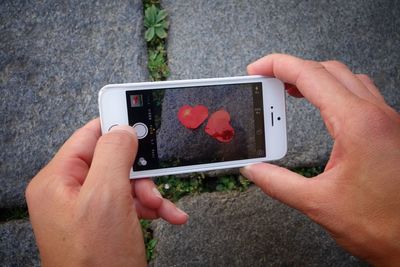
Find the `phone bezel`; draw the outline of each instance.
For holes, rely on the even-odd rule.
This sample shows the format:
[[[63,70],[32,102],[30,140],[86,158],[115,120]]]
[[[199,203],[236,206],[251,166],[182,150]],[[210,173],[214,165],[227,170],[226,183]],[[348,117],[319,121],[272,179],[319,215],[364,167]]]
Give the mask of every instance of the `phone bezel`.
[[[259,162],[277,160],[281,158],[285,155],[287,150],[286,111],[284,87],[283,83],[279,79],[255,75],[253,76],[244,76],[220,78],[213,78],[190,80],[185,80],[154,82],[131,83],[121,84],[110,84],[103,87],[99,93],[99,108],[102,134],[108,132],[111,127],[115,125],[128,125],[128,117],[126,95],[125,91],[142,90],[161,89],[215,85],[248,83],[261,82],[262,86],[263,97],[265,142],[266,156],[264,157],[214,163],[192,165],[133,172],[131,168],[130,178],[139,178],[204,171],[221,169],[242,167],[249,164]],[[280,117],[280,120],[275,120],[272,127],[272,122],[274,117]]]

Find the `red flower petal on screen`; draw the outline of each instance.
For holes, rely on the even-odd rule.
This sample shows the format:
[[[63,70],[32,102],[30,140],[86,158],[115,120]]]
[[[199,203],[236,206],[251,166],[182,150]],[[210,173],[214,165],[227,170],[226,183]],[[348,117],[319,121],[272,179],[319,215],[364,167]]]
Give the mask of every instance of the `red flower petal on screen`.
[[[178,120],[187,128],[191,129],[195,129],[199,127],[206,119],[208,116],[208,108],[202,105],[197,105],[193,107],[192,107],[188,105],[184,105],[179,109],[178,114]]]
[[[206,126],[205,131],[208,134],[219,141],[224,143],[228,143],[229,142],[233,139],[234,135],[234,130],[230,124],[230,116],[228,112],[222,109],[218,111],[217,111],[211,115]]]

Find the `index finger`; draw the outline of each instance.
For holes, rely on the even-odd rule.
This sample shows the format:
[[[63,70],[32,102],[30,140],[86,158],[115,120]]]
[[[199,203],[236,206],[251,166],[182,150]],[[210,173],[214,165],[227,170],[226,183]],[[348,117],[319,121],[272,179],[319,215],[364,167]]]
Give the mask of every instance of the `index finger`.
[[[323,65],[315,61],[304,60],[296,57],[282,54],[271,54],[260,59],[249,65],[247,69],[250,75],[260,75],[273,76],[287,83],[294,84],[305,98],[306,98],[321,111],[334,111],[330,114],[337,114],[346,112],[345,108],[349,105],[351,101],[356,101],[357,98],[342,84],[336,79],[325,69]]]
[[[64,144],[57,153],[54,158],[49,164],[57,166],[57,167],[52,169],[67,179],[64,181],[76,181],[80,184],[82,184],[90,167],[93,155],[97,141],[101,135],[99,118],[98,118],[91,121],[81,128],[76,131]],[[73,178],[71,180],[67,178]]]

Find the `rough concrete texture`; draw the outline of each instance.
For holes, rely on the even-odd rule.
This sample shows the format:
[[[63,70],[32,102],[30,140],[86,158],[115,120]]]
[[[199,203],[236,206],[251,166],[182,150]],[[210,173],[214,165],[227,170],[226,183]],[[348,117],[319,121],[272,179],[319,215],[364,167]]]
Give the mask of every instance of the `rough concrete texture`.
[[[158,241],[152,266],[156,267],[167,266],[322,266],[367,266],[366,264],[345,252],[317,225],[298,212],[268,197],[260,190],[253,186],[244,193],[206,193],[199,196],[184,198],[178,202],[178,206],[190,214],[189,222],[182,226],[173,226],[161,220],[153,222],[155,237]]]
[[[388,103],[400,111],[400,96],[398,88],[400,81],[399,63],[400,57],[398,50],[400,43],[400,1],[390,1],[359,0],[351,1],[342,0],[334,1],[299,1],[289,0],[279,1],[269,0],[265,1],[251,0],[238,1],[172,0],[163,0],[163,6],[168,10],[171,24],[168,42],[168,56],[172,75],[171,79],[197,78],[245,75],[247,64],[264,55],[275,52],[287,53],[309,59],[320,60],[337,59],[349,65],[353,71],[370,75],[381,89]],[[279,163],[290,167],[323,164],[327,161],[332,142],[316,109],[303,100],[289,97],[287,103],[288,121],[288,156]]]
[[[109,83],[145,81],[146,77],[146,50],[143,38],[142,15],[142,0],[112,2],[108,1],[61,1],[45,0],[43,1],[0,1],[0,89],[1,93],[0,104],[0,207],[22,206],[24,202],[23,192],[27,183],[50,158],[72,132],[89,120],[98,116],[97,95],[100,88]]]
[[[5,223],[0,224],[0,266],[5,267],[17,267],[28,266],[32,267],[36,266],[40,266],[40,262],[37,248],[35,242],[33,233],[30,222],[24,220],[16,221]]]
[[[163,102],[161,117],[161,126],[157,134],[158,155],[161,160],[170,162],[182,158],[191,162],[211,162],[214,160],[219,160],[245,159],[249,157],[256,157],[256,144],[254,136],[254,126],[253,103],[252,88],[242,88],[234,89],[230,86],[221,86],[217,87],[206,87],[186,89],[183,93],[179,90],[172,90],[166,91]],[[205,132],[205,128],[212,114],[222,108],[229,113],[232,126],[235,132],[233,139],[227,143],[220,142],[213,138]],[[177,114],[180,108],[185,105],[189,105],[193,107],[197,105],[205,105],[208,109],[208,117],[196,130],[188,129],[179,122]],[[217,153],[210,153],[210,151],[217,151]]]

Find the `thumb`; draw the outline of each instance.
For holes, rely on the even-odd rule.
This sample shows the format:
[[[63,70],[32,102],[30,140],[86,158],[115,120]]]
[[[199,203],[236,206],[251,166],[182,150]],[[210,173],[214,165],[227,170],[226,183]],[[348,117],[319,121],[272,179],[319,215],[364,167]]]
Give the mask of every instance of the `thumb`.
[[[267,195],[301,211],[305,212],[312,202],[314,183],[314,179],[306,178],[285,168],[266,163],[260,163],[246,166],[240,170],[242,174],[262,189]]]
[[[113,127],[109,132],[100,137],[97,143],[90,169],[85,182],[84,185],[90,187],[98,185],[105,185],[108,187],[126,188],[130,190],[129,174],[136,156],[138,146],[138,142],[135,130],[131,127],[127,125],[119,125]]]

